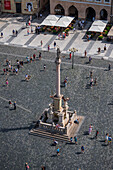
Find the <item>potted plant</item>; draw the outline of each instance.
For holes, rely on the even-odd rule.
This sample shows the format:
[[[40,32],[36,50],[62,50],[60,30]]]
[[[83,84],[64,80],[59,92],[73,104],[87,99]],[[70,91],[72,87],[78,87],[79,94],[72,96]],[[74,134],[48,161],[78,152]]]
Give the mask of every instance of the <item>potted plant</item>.
[[[102,40],[103,39],[103,35],[99,35],[98,38],[98,40]]]

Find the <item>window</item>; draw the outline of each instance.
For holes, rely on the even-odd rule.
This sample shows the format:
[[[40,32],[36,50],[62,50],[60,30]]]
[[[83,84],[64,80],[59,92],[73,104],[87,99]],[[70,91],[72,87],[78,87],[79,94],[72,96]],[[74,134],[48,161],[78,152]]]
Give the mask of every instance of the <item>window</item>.
[[[104,0],[105,3],[110,3],[110,0]]]
[[[97,2],[101,2],[101,0],[94,0]]]

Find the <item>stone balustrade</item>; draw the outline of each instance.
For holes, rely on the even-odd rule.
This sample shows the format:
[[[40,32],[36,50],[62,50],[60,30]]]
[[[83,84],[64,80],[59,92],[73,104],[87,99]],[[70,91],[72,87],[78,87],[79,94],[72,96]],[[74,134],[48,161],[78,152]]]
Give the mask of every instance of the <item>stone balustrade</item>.
[[[61,134],[65,134],[65,128],[63,127],[57,127],[54,125],[46,123],[44,123],[40,121],[39,126],[39,128],[52,132]]]

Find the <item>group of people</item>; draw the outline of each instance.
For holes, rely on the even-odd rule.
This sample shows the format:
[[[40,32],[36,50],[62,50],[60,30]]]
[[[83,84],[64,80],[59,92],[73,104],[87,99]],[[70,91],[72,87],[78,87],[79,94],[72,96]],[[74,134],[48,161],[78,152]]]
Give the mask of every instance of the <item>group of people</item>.
[[[14,108],[12,109],[16,110],[16,101],[14,102],[13,103],[10,99],[9,101],[9,109],[10,109]]]
[[[18,35],[18,31],[13,29],[12,32],[13,36],[17,36]]]
[[[85,21],[84,20],[80,20],[78,23],[78,27],[79,29],[83,29],[84,27]]]
[[[93,78],[93,73],[94,72],[90,71],[90,77],[89,75],[90,79],[90,86],[92,89],[93,84],[95,87],[97,84],[97,78],[95,77],[94,81]]]
[[[6,68],[3,68],[3,74],[5,75],[9,75],[9,73],[12,73],[17,75],[19,71],[20,67],[23,67],[23,61],[21,61],[17,60],[17,66],[15,69],[11,63],[11,60],[6,59]],[[6,78],[6,85],[8,88],[9,83],[8,78]]]
[[[78,138],[76,137],[78,136],[74,136],[74,140],[75,144],[77,145]],[[73,143],[73,138],[71,136],[70,138],[70,142]]]

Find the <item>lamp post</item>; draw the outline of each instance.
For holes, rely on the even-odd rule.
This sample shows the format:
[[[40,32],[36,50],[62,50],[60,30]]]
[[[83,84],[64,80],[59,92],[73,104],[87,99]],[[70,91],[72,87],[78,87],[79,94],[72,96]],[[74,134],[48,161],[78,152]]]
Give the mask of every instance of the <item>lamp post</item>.
[[[72,58],[72,70],[74,67],[74,52],[79,51],[75,48],[72,48],[68,50],[73,53]]]

